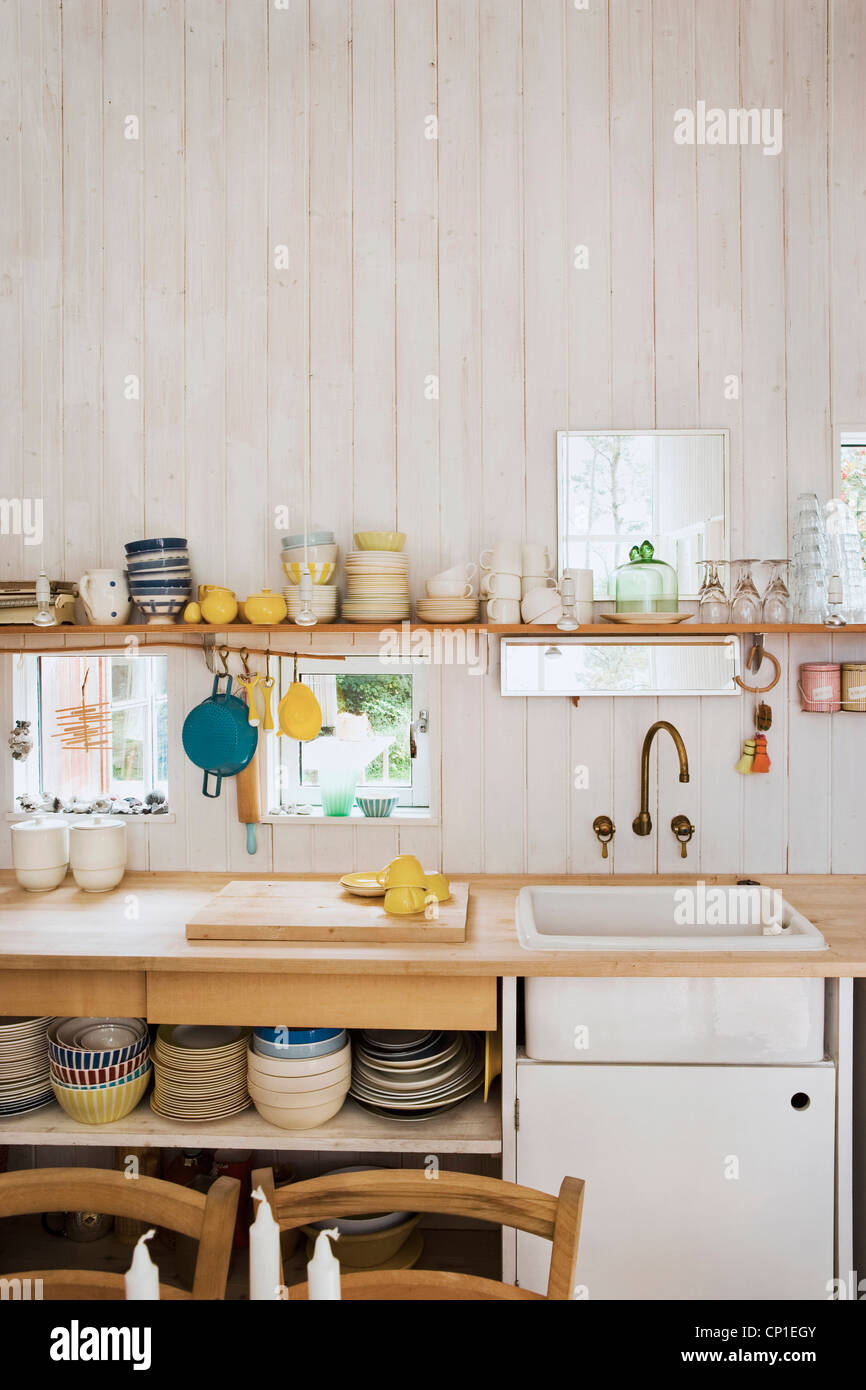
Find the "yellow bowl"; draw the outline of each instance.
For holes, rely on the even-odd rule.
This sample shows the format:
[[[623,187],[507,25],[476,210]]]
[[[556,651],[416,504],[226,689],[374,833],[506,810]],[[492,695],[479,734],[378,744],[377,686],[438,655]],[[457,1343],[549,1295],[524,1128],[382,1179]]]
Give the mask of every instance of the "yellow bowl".
[[[357,550],[401,551],[405,543],[406,534],[394,531],[364,531],[354,533],[354,539]]]
[[[427,891],[433,893],[440,902],[448,900],[451,895],[450,884],[448,879],[444,874],[436,872],[427,873],[426,880]]]
[[[341,1265],[355,1270],[375,1268],[394,1256],[405,1243],[420,1220],[420,1213],[415,1213],[402,1223],[379,1231],[342,1234],[332,1244],[332,1248]],[[305,1225],[302,1230],[314,1241],[320,1235],[320,1228]]]
[[[414,855],[404,854],[393,859],[377,876],[379,883],[387,889],[407,887],[413,888],[426,889],[427,877],[419,860]]]
[[[334,573],[336,567],[334,563],[329,561],[320,562],[308,560],[307,567],[315,585],[326,585]],[[303,562],[294,561],[288,562],[283,560],[282,565],[284,572],[293,584],[299,585],[304,568]]]
[[[393,915],[409,915],[423,911],[426,905],[428,894],[426,888],[408,887],[396,887],[386,891],[383,905],[385,910]]]
[[[52,1090],[61,1107],[70,1118],[82,1124],[98,1125],[109,1124],[130,1114],[140,1102],[148,1088],[152,1073],[152,1067],[148,1067],[142,1075],[130,1081],[93,1089],[85,1089],[62,1086],[52,1081]]]

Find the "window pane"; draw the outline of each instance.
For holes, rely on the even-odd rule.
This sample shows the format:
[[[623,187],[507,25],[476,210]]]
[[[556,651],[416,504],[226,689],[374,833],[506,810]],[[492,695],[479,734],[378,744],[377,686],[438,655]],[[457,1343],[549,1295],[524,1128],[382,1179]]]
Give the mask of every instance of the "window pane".
[[[111,792],[117,795],[141,795],[146,775],[145,749],[146,723],[144,706],[115,711],[113,717]]]
[[[856,519],[862,543],[866,549],[866,443],[842,445],[842,477],[841,496],[851,509]]]
[[[412,762],[410,754],[410,727],[412,720],[412,679],[411,675],[341,674],[333,677],[303,676],[305,682],[313,687],[323,707],[332,703],[322,685],[332,683],[336,698],[335,717],[337,729],[340,714],[366,719],[371,734],[391,736],[394,741],[388,750],[368,765],[362,778],[364,784],[379,784],[398,787],[412,787]],[[303,745],[300,746],[301,780],[304,785],[313,786],[318,784],[318,773],[303,768]]]
[[[111,697],[113,701],[145,700],[147,694],[147,678],[146,659],[111,658]]]

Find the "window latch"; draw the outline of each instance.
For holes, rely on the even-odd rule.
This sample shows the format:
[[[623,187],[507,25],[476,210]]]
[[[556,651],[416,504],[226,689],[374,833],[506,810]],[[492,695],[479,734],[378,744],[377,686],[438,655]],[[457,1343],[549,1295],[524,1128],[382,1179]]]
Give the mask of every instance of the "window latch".
[[[427,734],[429,727],[429,711],[425,709],[420,709],[415,724],[415,728],[418,733]]]

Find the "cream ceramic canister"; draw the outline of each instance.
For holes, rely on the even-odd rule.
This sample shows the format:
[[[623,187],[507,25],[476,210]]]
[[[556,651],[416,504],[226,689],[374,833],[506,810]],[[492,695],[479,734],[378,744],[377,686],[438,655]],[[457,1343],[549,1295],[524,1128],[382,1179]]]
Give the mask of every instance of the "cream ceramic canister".
[[[113,569],[94,569],[85,573],[79,581],[79,595],[86,611],[90,623],[94,625],[122,625],[128,622],[132,607],[126,570]]]
[[[28,891],[48,891],[58,886],[66,876],[69,858],[69,828],[67,822],[51,815],[13,824],[11,831],[13,864],[19,884]]]

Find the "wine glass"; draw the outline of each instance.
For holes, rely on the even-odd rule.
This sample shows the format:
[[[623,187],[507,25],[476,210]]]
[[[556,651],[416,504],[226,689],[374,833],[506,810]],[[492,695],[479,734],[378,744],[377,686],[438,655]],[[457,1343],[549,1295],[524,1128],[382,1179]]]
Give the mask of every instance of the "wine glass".
[[[727,623],[730,618],[730,605],[721,580],[718,574],[718,568],[725,562],[719,561],[707,561],[707,576],[705,585],[701,588],[699,616],[702,623]]]
[[[791,597],[785,582],[784,570],[789,562],[785,560],[769,560],[765,562],[772,567],[769,581],[763,595],[762,606],[762,620],[767,623],[778,624],[787,624],[791,622],[792,604]]]
[[[730,621],[735,624],[754,625],[761,623],[762,614],[761,601],[752,576],[752,566],[758,562],[754,559],[740,559],[734,562],[739,571],[735,587],[731,597],[730,612]]]

